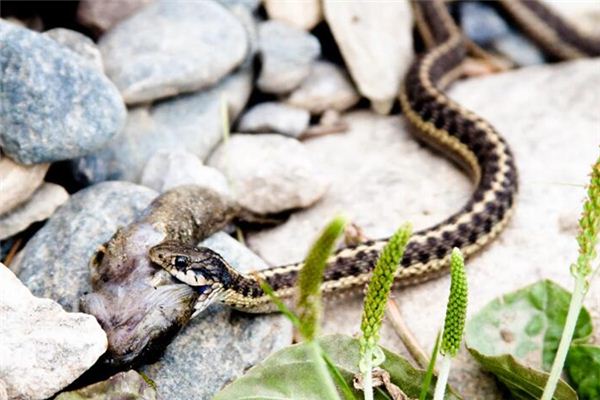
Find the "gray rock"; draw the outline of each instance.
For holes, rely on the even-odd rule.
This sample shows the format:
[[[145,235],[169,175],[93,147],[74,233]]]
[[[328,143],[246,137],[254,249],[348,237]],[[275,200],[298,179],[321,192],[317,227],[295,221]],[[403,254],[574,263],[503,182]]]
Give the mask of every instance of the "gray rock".
[[[87,26],[98,33],[104,32],[112,27],[119,22],[135,13],[155,0],[130,0],[108,1],[86,0],[81,0],[77,12],[77,19],[82,25]]]
[[[8,44],[0,47],[0,83],[3,89],[0,93],[0,143],[5,153],[24,164],[48,162],[78,157],[100,148],[121,129],[125,116],[125,108],[119,93],[109,80],[86,60],[46,36],[0,21],[0,42]]]
[[[48,36],[60,44],[68,48],[90,62],[90,64],[103,73],[104,68],[103,66],[102,57],[98,48],[92,40],[86,36],[78,32],[72,30],[61,28],[55,28],[44,32],[44,35]]]
[[[260,0],[216,0],[220,3],[230,8],[239,6],[243,6],[248,9],[248,10],[253,12],[256,11],[259,6],[261,2]]]
[[[301,108],[275,102],[264,102],[253,107],[242,116],[238,125],[239,132],[275,132],[284,134],[293,137],[297,137],[306,130],[309,124],[310,116],[309,112]]]
[[[250,367],[261,361],[271,353],[292,343],[292,327],[290,322],[280,315],[251,315],[237,312],[219,305],[214,305],[198,316],[176,337],[163,356],[157,363],[145,366],[142,370],[156,383],[160,397],[166,399],[209,399],[225,385],[241,375]],[[224,233],[220,232],[211,236],[199,244],[219,252],[227,261],[245,272],[266,267],[265,263],[243,245]]]
[[[234,197],[244,208],[260,214],[275,213],[295,208],[307,207],[321,198],[327,189],[327,182],[313,162],[311,155],[300,141],[275,134],[234,134],[226,144],[217,147],[208,164],[224,172],[230,180]]]
[[[468,261],[469,282],[478,282],[470,286],[469,309],[475,313],[495,297],[543,278],[555,280],[565,287],[573,285],[568,266],[578,257],[574,226],[579,217],[591,166],[598,157],[598,127],[600,123],[597,89],[600,84],[600,59],[535,67],[463,81],[449,92],[454,100],[491,122],[506,139],[514,151],[519,171],[520,191],[516,205],[516,212],[508,226],[493,243]],[[306,141],[306,146],[319,162],[320,169],[330,173],[332,185],[325,197],[312,208],[295,213],[285,225],[246,237],[248,245],[270,264],[277,265],[298,261],[317,232],[335,212],[342,211],[371,238],[387,237],[404,221],[411,221],[416,230],[436,224],[456,211],[471,195],[469,180],[437,153],[417,144],[406,129],[402,118],[397,116],[384,118],[361,112],[346,115],[350,129],[345,135],[330,135]],[[431,349],[443,321],[449,284],[449,276],[395,292],[404,320],[427,351]],[[450,381],[465,398],[503,399],[494,380],[482,372],[463,349],[454,363]],[[361,298],[339,301],[325,311],[323,333],[341,332],[351,334],[360,331]],[[399,349],[403,346],[389,325],[383,324],[382,345]],[[593,315],[595,325],[600,324],[600,303],[591,295],[586,302]],[[600,293],[600,279],[591,282],[590,293]]]
[[[221,114],[221,102],[225,98],[229,105],[230,120],[235,119],[245,104],[252,89],[251,71],[243,70],[225,79],[218,85],[208,90],[181,96],[156,104],[149,108],[141,107],[130,110],[125,128],[106,148],[99,152],[75,161],[77,173],[90,183],[111,179],[139,181],[143,169],[149,158],[158,151],[189,151],[203,160],[210,154],[223,137],[223,124]]]
[[[226,196],[231,196],[230,190],[225,176],[218,170],[210,167],[204,166],[201,160],[196,156],[186,151],[160,151],[150,158],[144,169],[141,180],[141,184],[151,188],[159,192],[163,192],[180,185],[193,184],[211,189]]]
[[[320,44],[316,37],[300,29],[279,21],[272,20],[261,23],[258,28],[259,50],[262,61],[262,68],[257,83],[258,88],[264,92],[281,94],[289,92],[294,89],[307,77],[310,72],[312,62],[320,55]]]
[[[106,335],[94,317],[86,314],[66,312],[53,300],[34,297],[9,269],[0,263],[0,309],[2,313],[2,322],[0,326],[0,387],[4,386],[8,399],[40,400],[48,398],[71,383],[94,364],[99,357],[106,351],[107,345]]]
[[[82,294],[91,290],[89,281],[90,277],[88,266],[91,257],[98,247],[110,238],[118,228],[131,222],[147,206],[157,193],[147,188],[126,182],[106,182],[85,189],[73,195],[30,240],[20,254],[13,267],[25,285],[36,295],[51,298],[58,302],[68,311],[77,311],[79,307],[79,300]]]
[[[42,183],[45,175],[49,167],[49,164],[39,164],[27,166],[19,164],[6,157],[0,158],[0,176],[2,179],[0,195],[0,215],[4,214],[26,201]]]
[[[131,400],[156,400],[156,392],[153,386],[146,381],[144,377],[134,370],[128,370],[130,371],[117,373],[106,380],[85,387],[74,391],[64,392],[58,395],[54,400],[78,400],[82,399],[99,400],[103,399],[110,400],[124,399]]]
[[[491,47],[498,52],[511,60],[516,64],[520,66],[526,66],[539,64],[543,64],[545,60],[543,53],[532,41],[519,33],[513,32],[496,39],[492,42]]]
[[[32,195],[27,201],[6,214],[0,216],[0,240],[5,239],[15,234],[24,230],[32,224],[36,222],[44,220],[51,216],[58,207],[68,200],[69,196],[67,192],[62,186],[50,183],[43,183]]]
[[[107,74],[116,84],[128,104],[140,103],[206,88],[216,83],[244,60],[248,49],[248,40],[243,26],[226,8],[212,1],[191,2],[161,0],[150,5],[116,26],[100,39],[99,46],[104,58]]]
[[[302,82],[300,86],[291,93],[287,100],[289,104],[309,110],[312,114],[320,114],[327,110],[344,111],[354,105],[361,99],[346,73],[338,66],[329,62],[323,61],[317,61],[313,66],[311,72],[307,78]]]
[[[460,4],[460,20],[461,26],[465,34],[477,44],[484,46],[501,37],[509,33],[510,29],[507,23],[498,13],[494,8],[484,3],[465,2]]]

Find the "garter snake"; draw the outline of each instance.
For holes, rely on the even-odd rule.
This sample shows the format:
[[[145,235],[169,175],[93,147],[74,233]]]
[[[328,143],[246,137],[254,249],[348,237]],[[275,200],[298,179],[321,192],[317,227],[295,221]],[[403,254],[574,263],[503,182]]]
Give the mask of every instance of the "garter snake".
[[[418,283],[435,277],[447,271],[451,250],[456,246],[468,257],[490,242],[506,225],[513,211],[518,186],[515,162],[508,144],[488,122],[450,99],[444,92],[445,87],[460,77],[462,64],[467,54],[466,40],[442,1],[418,1],[412,3],[417,29],[427,49],[413,63],[407,75],[399,96],[403,113],[420,139],[439,149],[465,169],[475,182],[475,190],[466,204],[456,213],[437,225],[413,234],[408,244],[395,280],[399,286]],[[258,284],[258,279],[264,279],[281,298],[288,299],[294,295],[294,285],[302,263],[275,267],[260,271],[251,276],[238,273],[218,254],[207,248],[199,248],[175,242],[165,242],[150,249],[150,259],[181,281],[196,288],[200,295],[195,309],[199,311],[215,300],[247,312],[268,312],[276,310]],[[501,0],[508,12],[539,45],[556,58],[567,59],[600,54],[600,41],[586,37],[556,15],[547,7],[536,1]],[[371,272],[386,239],[369,241],[340,250],[330,257],[321,288],[325,295],[363,287],[369,279]]]

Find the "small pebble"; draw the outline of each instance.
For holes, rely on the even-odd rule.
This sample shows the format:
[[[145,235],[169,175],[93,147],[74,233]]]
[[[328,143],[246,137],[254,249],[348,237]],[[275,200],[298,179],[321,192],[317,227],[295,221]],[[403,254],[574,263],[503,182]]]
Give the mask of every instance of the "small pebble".
[[[329,187],[327,181],[319,171],[310,154],[303,145],[295,139],[275,134],[234,134],[226,144],[219,146],[209,160],[209,164],[222,171],[228,176],[234,196],[240,205],[251,211],[261,214],[277,213],[289,209],[308,207],[320,199]]]
[[[304,30],[309,31],[317,25],[323,19],[322,8],[319,0],[288,1],[272,0],[264,0],[265,8],[270,19],[279,20]]]
[[[289,92],[298,87],[310,72],[312,63],[320,54],[320,44],[316,37],[290,25],[279,21],[272,20],[261,23],[258,29],[259,47],[262,63],[262,68],[257,83],[258,88],[263,92],[280,94]]]
[[[49,164],[38,164],[27,166],[19,164],[7,157],[0,158],[0,177],[2,178],[0,196],[0,215],[3,215],[26,201],[42,183],[45,175],[49,167]]]
[[[130,0],[108,1],[86,0],[80,0],[77,12],[77,19],[81,24],[90,28],[96,32],[101,33],[109,29],[119,22],[134,14],[155,0]]]
[[[242,132],[257,132],[261,133],[272,132],[276,132],[293,137],[297,137],[308,128],[310,117],[309,112],[301,108],[275,102],[267,102],[258,104],[250,109],[242,116],[237,129]]]
[[[494,8],[484,3],[472,2],[460,2],[460,20],[461,26],[465,34],[476,43],[483,46],[487,45],[493,41],[509,33],[510,29],[507,23],[498,13]]]
[[[134,370],[128,370],[130,371],[117,373],[108,379],[85,387],[74,391],[64,392],[58,395],[54,400],[81,400],[85,399],[94,400],[116,400],[120,399],[127,400],[156,400],[156,389],[146,381],[143,376]]]

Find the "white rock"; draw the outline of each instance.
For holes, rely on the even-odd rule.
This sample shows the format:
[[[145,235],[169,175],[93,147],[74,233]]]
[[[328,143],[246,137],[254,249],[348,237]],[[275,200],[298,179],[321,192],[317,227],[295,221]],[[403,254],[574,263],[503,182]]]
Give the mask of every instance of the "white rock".
[[[108,1],[86,0],[81,0],[77,12],[77,18],[80,23],[91,28],[97,32],[102,32],[109,29],[119,22],[125,19],[154,1],[155,0],[130,0]]]
[[[150,101],[183,93],[195,91],[213,85],[235,68],[245,59],[248,48],[248,40],[244,27],[226,8],[215,2],[209,1],[176,1],[160,0],[150,5],[117,25],[101,38],[99,45],[105,64],[106,73],[120,90],[126,103],[131,104]]]
[[[596,1],[575,1],[553,0],[541,0],[555,10],[563,17],[573,24],[578,29],[583,30],[586,34],[595,35],[600,35],[600,3]]]
[[[377,112],[388,113],[399,90],[400,84],[413,58],[412,13],[409,1],[369,1],[351,0],[345,1],[323,0],[325,17],[360,93],[370,99]]]
[[[163,192],[177,186],[188,184],[193,184],[212,189],[226,196],[231,195],[227,180],[221,172],[214,168],[204,166],[201,160],[196,155],[183,150],[178,151],[160,151],[156,153],[150,158],[143,171],[141,180],[141,184],[151,188],[159,192]]]
[[[264,4],[269,18],[283,21],[304,30],[309,31],[319,23],[323,19],[321,5],[319,0],[289,0],[285,1],[277,0],[264,0]]]
[[[287,138],[277,134],[234,134],[226,145],[220,145],[209,160],[209,164],[222,171],[230,180],[234,198],[244,207],[259,214],[275,213],[294,208],[306,207],[314,203],[323,196],[327,188],[327,180],[321,176],[304,145],[292,138]]]
[[[98,48],[92,40],[79,32],[63,28],[54,28],[43,33],[47,36],[71,50],[90,62],[91,65],[103,72],[104,68],[103,66],[102,57]]]
[[[0,311],[2,315],[0,330],[0,378],[4,385],[9,399],[20,399],[27,400],[46,399],[68,385],[94,364],[107,348],[107,337],[93,316],[81,313],[67,313],[53,300],[34,297],[9,269],[0,263]]]
[[[258,88],[264,92],[271,93],[287,93],[294,89],[307,77],[310,72],[312,62],[320,55],[320,45],[318,40],[308,33],[282,22],[273,20],[260,23],[258,30],[259,46],[262,62],[262,68],[257,83]]]
[[[0,239],[5,239],[17,233],[22,231],[35,222],[42,221],[51,216],[58,207],[68,200],[69,196],[67,192],[62,186],[51,183],[43,183],[32,195],[27,201],[5,214],[0,216]]]
[[[18,205],[26,201],[42,183],[45,175],[49,167],[49,164],[37,164],[25,166],[17,163],[6,157],[0,158],[0,174],[1,180],[0,201],[0,215],[1,215],[11,210]]]
[[[237,129],[242,132],[275,132],[294,137],[298,137],[303,132],[307,129],[310,118],[309,112],[304,109],[276,102],[264,102],[253,107],[242,116]]]
[[[580,213],[591,166],[598,156],[600,118],[597,89],[600,85],[600,60],[584,60],[558,65],[533,67],[471,80],[459,84],[450,92],[456,101],[490,121],[506,139],[514,151],[519,171],[520,190],[513,219],[498,239],[466,264],[470,287],[469,314],[475,313],[495,297],[544,278],[555,280],[565,287],[573,285],[568,267],[577,257],[575,234],[564,219],[576,221]],[[295,213],[285,225],[246,237],[248,245],[272,266],[294,262],[304,257],[308,245],[325,223],[338,211],[344,212],[372,238],[387,237],[404,221],[411,221],[417,230],[439,222],[459,209],[472,192],[469,182],[451,163],[416,142],[407,131],[401,117],[382,117],[361,111],[345,116],[351,128],[345,135],[330,135],[306,141],[306,148],[319,160],[319,169],[330,171],[332,184],[324,198],[312,208]],[[445,277],[427,283],[395,292],[404,320],[427,351],[431,349],[443,321],[450,278]],[[460,373],[449,379],[465,398],[502,399],[494,381],[484,374],[468,355],[462,352],[452,366]],[[341,332],[353,334],[360,330],[361,298],[344,300],[327,309],[324,316],[324,333]],[[384,324],[381,343],[390,348],[403,348],[389,324]],[[587,302],[596,326],[600,323],[600,303],[590,295]],[[592,282],[590,293],[600,293],[600,279]]]
[[[287,100],[289,104],[309,110],[312,114],[320,114],[327,110],[331,109],[339,111],[343,111],[351,107],[358,102],[360,98],[349,78],[343,70],[335,64],[325,61],[317,61],[313,66],[311,72],[307,78],[302,82],[300,86],[291,93]]]

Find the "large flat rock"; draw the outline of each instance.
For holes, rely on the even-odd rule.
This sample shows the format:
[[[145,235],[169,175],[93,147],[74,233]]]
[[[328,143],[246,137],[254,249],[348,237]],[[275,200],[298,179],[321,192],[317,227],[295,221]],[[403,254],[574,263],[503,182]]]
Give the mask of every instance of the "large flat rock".
[[[499,75],[473,79],[457,85],[450,93],[453,98],[490,121],[507,140],[514,152],[520,175],[520,192],[515,215],[506,230],[489,247],[468,261],[470,289],[469,314],[473,314],[495,297],[547,277],[570,289],[572,285],[568,267],[578,254],[575,236],[591,164],[597,159],[600,140],[600,116],[599,112],[600,60],[583,60],[559,65],[533,67]],[[384,117],[365,112],[348,114],[349,131],[343,135],[332,135],[305,142],[308,149],[321,163],[322,170],[328,172],[333,183],[324,198],[312,208],[296,213],[285,225],[250,236],[247,243],[268,263],[277,264],[296,261],[301,258],[319,229],[338,211],[342,211],[374,238],[388,235],[404,221],[411,221],[417,230],[442,220],[460,207],[470,195],[469,181],[452,164],[416,142],[407,132],[405,121],[400,116]],[[446,277],[394,293],[406,322],[427,351],[431,350],[436,334],[442,325],[450,278]],[[480,371],[463,349],[453,367],[450,383],[457,387],[465,398],[501,399],[494,380]],[[333,304],[326,309],[324,332],[359,333],[361,299],[348,299]],[[600,279],[595,279],[587,299],[596,327],[600,326]],[[403,347],[387,323],[382,332],[384,345],[400,351]]]

